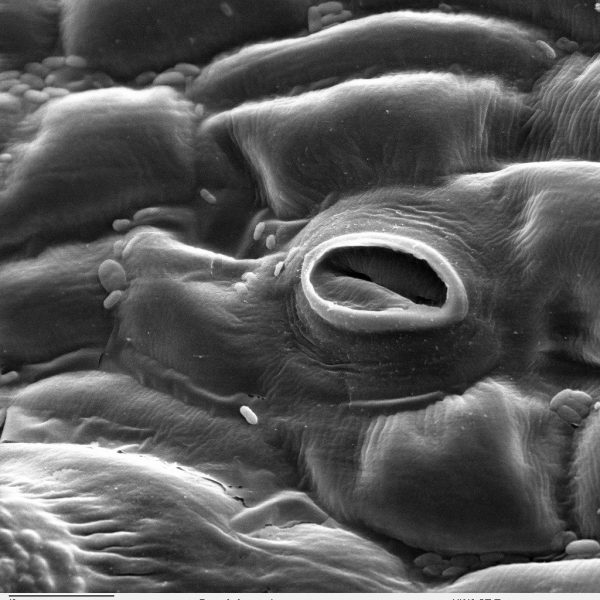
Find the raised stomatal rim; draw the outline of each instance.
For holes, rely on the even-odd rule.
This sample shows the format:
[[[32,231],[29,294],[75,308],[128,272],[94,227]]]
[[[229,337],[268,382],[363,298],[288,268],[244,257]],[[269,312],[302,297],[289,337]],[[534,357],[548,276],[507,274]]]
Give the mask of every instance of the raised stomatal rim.
[[[466,317],[469,306],[467,294],[461,278],[447,259],[438,251],[424,242],[405,236],[381,232],[361,232],[342,235],[321,243],[305,256],[301,274],[301,286],[308,303],[314,312],[330,324],[347,330],[359,332],[384,332],[425,330],[447,326],[460,321]],[[372,247],[392,250],[425,261],[446,286],[446,297],[443,306],[430,306],[414,303],[407,298],[408,308],[392,307],[383,310],[364,310],[348,307],[324,298],[317,293],[312,278],[315,269],[330,252],[338,248]]]

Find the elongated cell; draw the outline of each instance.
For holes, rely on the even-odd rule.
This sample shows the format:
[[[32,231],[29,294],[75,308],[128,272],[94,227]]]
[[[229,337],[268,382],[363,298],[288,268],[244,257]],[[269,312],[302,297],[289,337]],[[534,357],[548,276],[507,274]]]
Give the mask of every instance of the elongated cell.
[[[518,79],[523,87],[530,87],[535,79],[555,61],[537,41],[545,36],[542,32],[506,21],[490,19],[471,14],[453,15],[404,11],[356,20],[315,35],[249,46],[235,53],[213,61],[194,81],[191,97],[212,107],[222,108],[265,97],[307,91],[314,87],[328,87],[345,79],[368,77],[403,70],[458,70],[466,73],[495,76],[513,81]]]
[[[121,78],[133,77],[146,70],[163,68],[183,61],[205,63],[217,53],[246,43],[250,40],[295,33],[307,26],[308,0],[260,0],[256,3],[242,0],[197,0],[193,2],[178,0],[165,4],[159,0],[129,0],[125,3],[118,0],[67,0],[62,3],[62,40],[67,53],[85,57],[93,66]]]
[[[76,94],[51,103],[27,120],[20,138],[6,150],[13,155],[7,174],[4,188],[0,193],[1,233],[0,252],[19,250],[34,238],[37,246],[71,238],[89,238],[110,231],[112,221],[145,206],[181,202],[192,197],[194,186],[192,140],[192,118],[189,106],[168,89],[160,88],[137,92],[122,87]]]
[[[519,95],[490,79],[473,79],[449,74],[431,73],[408,73],[367,80],[350,81],[325,90],[243,106],[216,115],[203,122],[198,135],[200,143],[210,149],[209,141],[230,157],[227,166],[239,173],[239,153],[246,159],[261,189],[263,200],[279,216],[287,219],[304,217],[333,191],[349,191],[402,183],[419,185],[430,184],[449,174],[497,168],[498,161],[517,152],[521,127],[530,114]],[[198,177],[206,177],[215,171],[205,166]]]

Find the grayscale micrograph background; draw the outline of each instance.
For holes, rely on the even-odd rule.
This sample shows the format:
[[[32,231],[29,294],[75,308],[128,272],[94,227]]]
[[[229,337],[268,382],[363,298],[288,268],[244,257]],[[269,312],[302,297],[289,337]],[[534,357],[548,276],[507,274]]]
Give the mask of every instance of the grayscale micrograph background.
[[[0,0],[0,591],[16,593],[185,592],[593,592],[600,590],[600,122],[600,3],[570,0],[422,0]]]

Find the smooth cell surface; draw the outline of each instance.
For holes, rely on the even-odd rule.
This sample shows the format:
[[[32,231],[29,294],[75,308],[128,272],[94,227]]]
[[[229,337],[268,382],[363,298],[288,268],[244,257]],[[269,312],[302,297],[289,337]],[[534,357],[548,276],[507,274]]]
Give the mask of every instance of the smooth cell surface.
[[[279,1],[0,0],[0,211],[0,591],[13,593],[234,592],[595,592],[599,586],[600,316],[598,115],[600,16],[593,3],[492,1],[451,3],[362,0],[353,2]]]

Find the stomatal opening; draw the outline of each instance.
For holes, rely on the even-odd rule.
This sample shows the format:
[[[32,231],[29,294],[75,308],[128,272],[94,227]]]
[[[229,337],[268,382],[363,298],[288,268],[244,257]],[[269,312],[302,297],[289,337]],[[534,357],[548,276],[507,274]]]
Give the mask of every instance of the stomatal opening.
[[[462,320],[467,315],[468,303],[465,288],[459,276],[448,260],[434,248],[419,240],[380,232],[365,232],[341,236],[324,242],[307,254],[302,270],[302,287],[312,309],[324,319],[337,326],[359,331],[407,330],[440,327]]]

